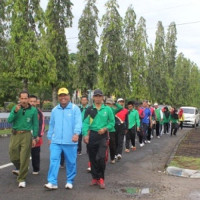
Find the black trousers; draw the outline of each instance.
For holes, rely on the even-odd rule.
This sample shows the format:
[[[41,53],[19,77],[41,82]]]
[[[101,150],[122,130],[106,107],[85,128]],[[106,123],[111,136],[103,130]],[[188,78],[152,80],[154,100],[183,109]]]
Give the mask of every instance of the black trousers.
[[[136,127],[135,126],[130,129],[128,129],[128,132],[126,134],[126,149],[129,149],[130,147],[130,140],[133,147],[134,146],[135,148],[135,139],[136,131]]]
[[[110,132],[109,134],[110,138],[109,143],[110,155],[110,159],[113,160],[114,160],[116,151],[115,136],[115,132]]]
[[[180,127],[182,131],[183,128],[183,121],[180,121]]]
[[[40,170],[40,145],[39,147],[35,147],[31,149],[32,164],[33,170],[35,172],[39,172]]]
[[[121,154],[122,154],[124,139],[125,132],[125,128],[124,124],[116,124],[115,127],[116,131],[115,136],[116,152],[116,155]]]
[[[81,154],[82,148],[82,132],[79,136],[78,143],[78,147],[77,152],[80,152]]]
[[[148,131],[147,140],[150,141],[151,141],[152,129],[149,124]]]
[[[156,121],[156,136],[160,136],[160,122],[158,121]]]
[[[176,123],[172,123],[171,126],[171,136],[174,135],[176,135],[177,131],[179,127],[180,126]]]
[[[90,131],[89,141],[88,146],[89,159],[91,163],[91,170],[92,178],[95,179],[100,180],[98,179],[102,178],[104,179],[105,170],[106,166],[106,162],[105,157],[106,159],[107,144],[107,134],[99,135],[98,132],[92,131]]]
[[[164,123],[164,134],[168,133],[169,131],[169,123]]]

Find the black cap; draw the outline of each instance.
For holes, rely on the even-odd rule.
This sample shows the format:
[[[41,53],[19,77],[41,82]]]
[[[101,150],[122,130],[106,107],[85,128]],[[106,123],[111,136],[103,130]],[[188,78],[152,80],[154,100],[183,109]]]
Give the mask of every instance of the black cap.
[[[97,90],[94,90],[93,96],[94,96],[98,95],[103,96],[103,94],[101,90],[99,89],[95,89]]]

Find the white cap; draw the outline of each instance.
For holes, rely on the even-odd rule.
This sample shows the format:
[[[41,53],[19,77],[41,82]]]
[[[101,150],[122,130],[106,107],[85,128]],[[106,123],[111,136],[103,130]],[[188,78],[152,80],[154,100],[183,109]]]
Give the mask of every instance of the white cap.
[[[124,101],[124,99],[123,98],[119,98],[117,101],[117,102]]]
[[[154,102],[154,106],[158,106],[158,105],[157,101],[155,104]]]

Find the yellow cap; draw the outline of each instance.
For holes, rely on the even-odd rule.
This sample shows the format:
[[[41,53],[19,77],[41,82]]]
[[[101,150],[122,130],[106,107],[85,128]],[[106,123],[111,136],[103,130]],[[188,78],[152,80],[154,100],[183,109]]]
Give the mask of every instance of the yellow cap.
[[[58,95],[63,94],[64,94],[68,95],[69,93],[69,91],[65,88],[60,88],[58,91]]]

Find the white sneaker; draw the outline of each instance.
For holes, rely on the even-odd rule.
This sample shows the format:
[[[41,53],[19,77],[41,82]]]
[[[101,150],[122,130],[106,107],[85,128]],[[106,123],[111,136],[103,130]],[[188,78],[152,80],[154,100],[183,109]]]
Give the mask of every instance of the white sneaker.
[[[44,185],[44,187],[50,190],[54,190],[58,189],[58,186],[56,185],[51,184],[53,183],[48,183]]]
[[[160,137],[161,136],[157,136],[158,140]]]
[[[18,187],[21,188],[25,188],[26,186],[26,182],[19,182],[19,183]]]
[[[87,172],[91,172],[91,167],[88,167],[87,170]]]
[[[122,156],[123,155],[119,154],[117,156],[117,160],[121,160]]]
[[[40,173],[38,172],[34,172],[33,170],[32,174],[34,175],[38,175]]]
[[[72,189],[73,187],[74,186],[70,183],[67,183],[65,186],[66,189]]]
[[[150,140],[146,140],[148,141],[146,142],[150,144],[152,142]]]
[[[19,175],[19,170],[15,169],[16,170],[12,170],[12,173],[17,176]]]
[[[144,145],[144,143],[142,143],[141,142],[140,147],[143,147]]]

